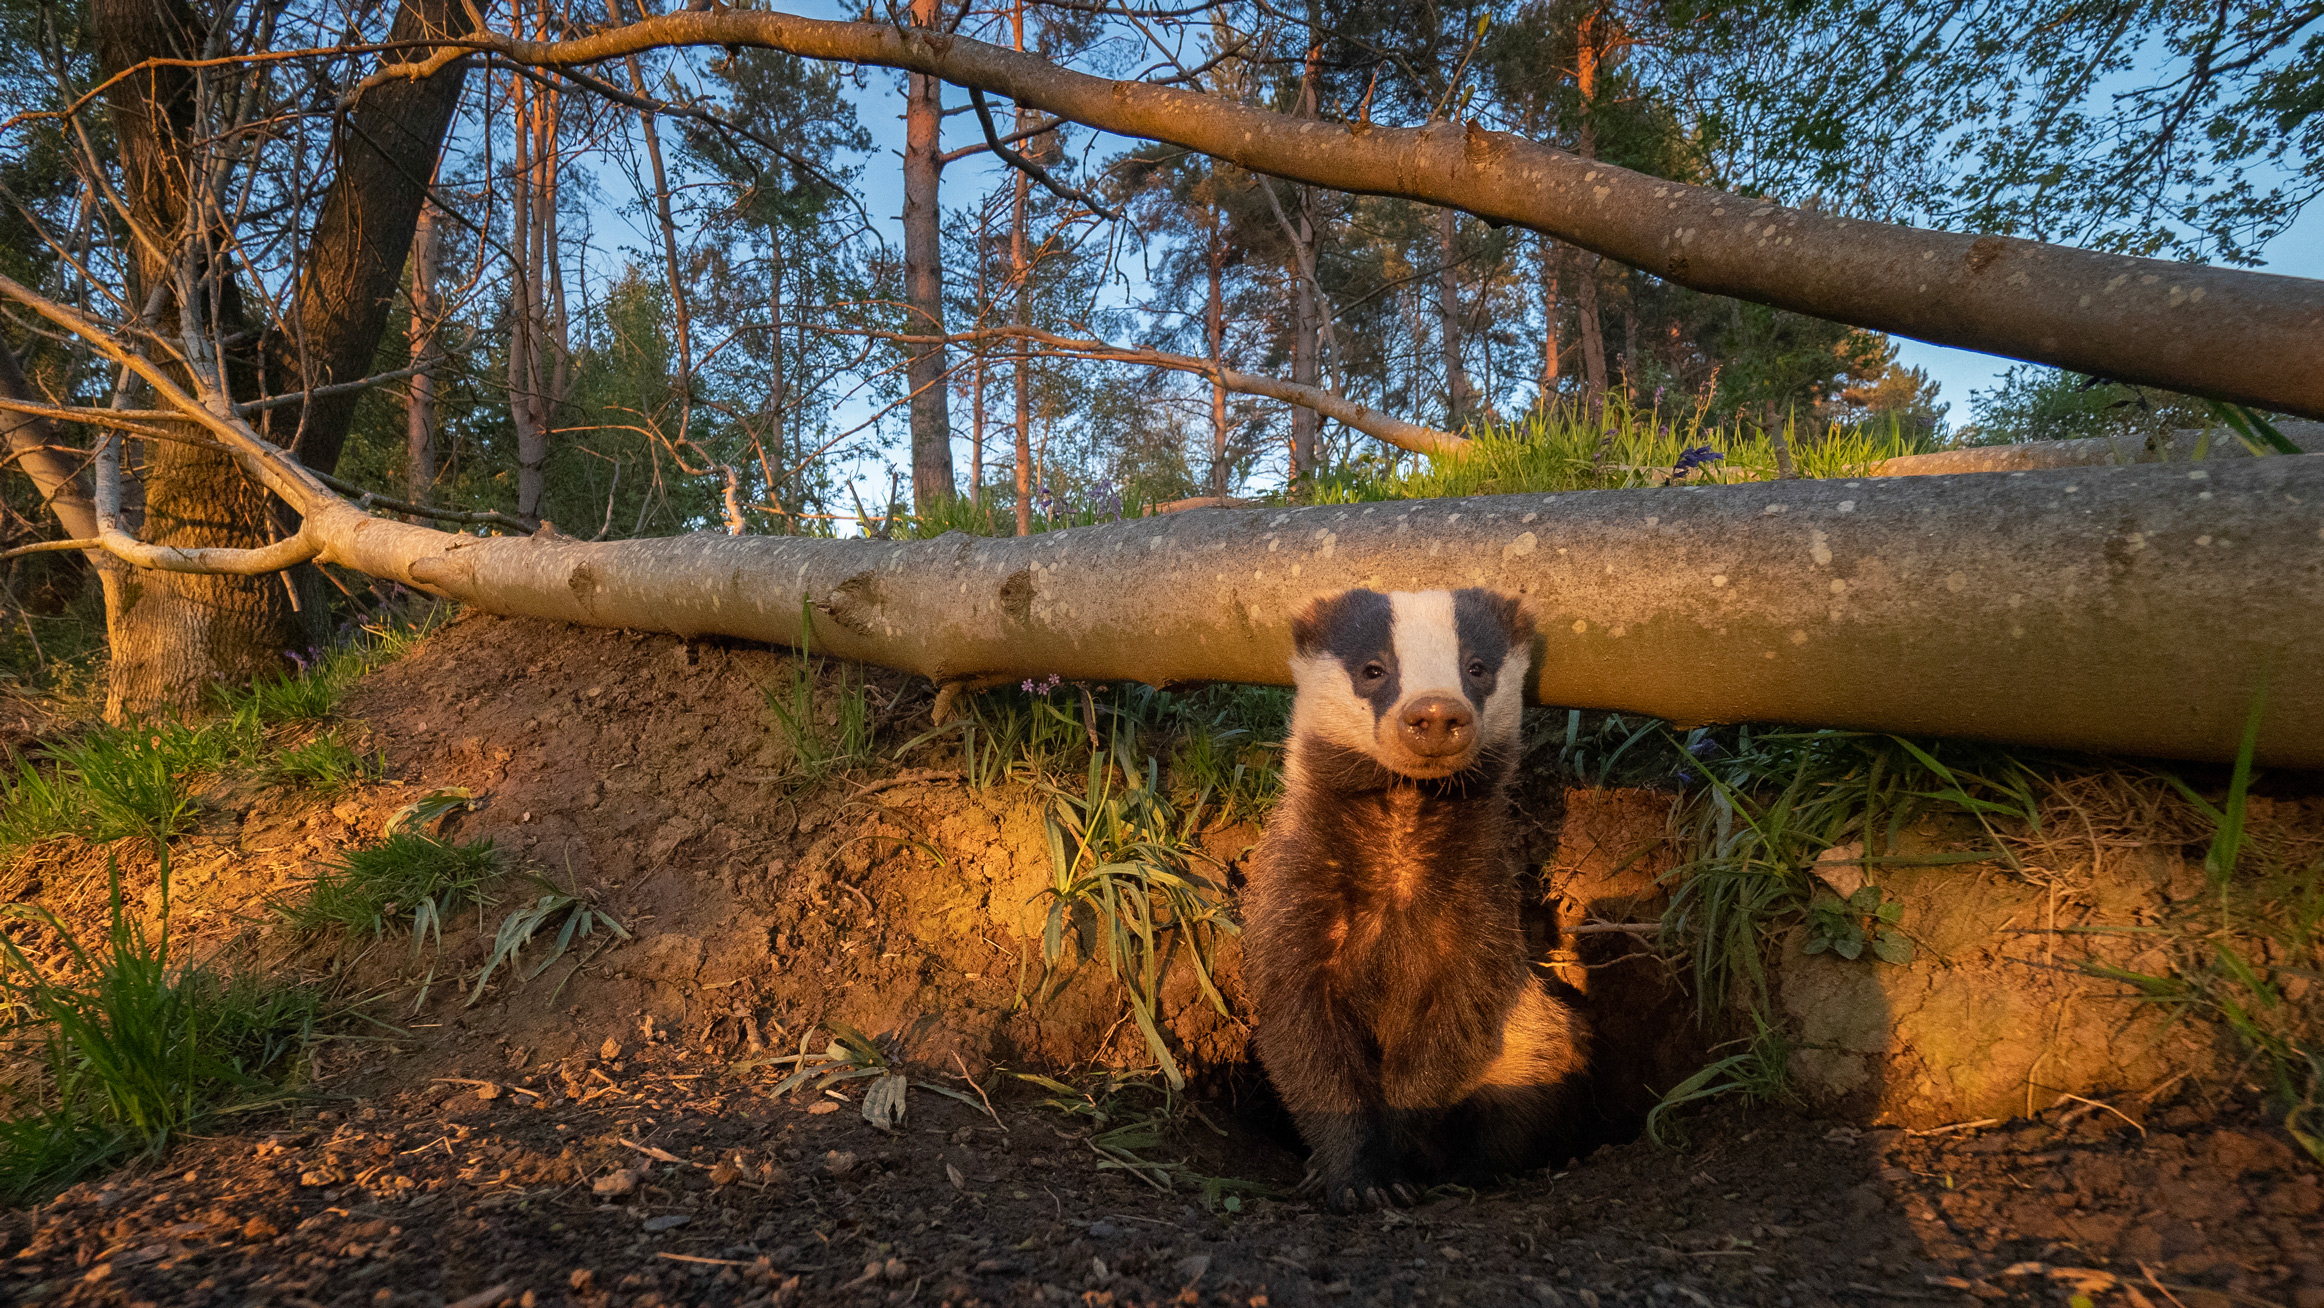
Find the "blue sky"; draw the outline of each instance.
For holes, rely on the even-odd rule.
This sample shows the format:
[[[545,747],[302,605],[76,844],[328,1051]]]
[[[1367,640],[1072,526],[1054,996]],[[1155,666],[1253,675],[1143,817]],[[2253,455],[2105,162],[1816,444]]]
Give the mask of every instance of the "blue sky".
[[[863,90],[848,92],[875,146],[858,180],[864,206],[891,245],[900,246],[901,178],[897,152],[902,144],[902,74],[867,69]],[[1993,387],[2012,360],[1898,337],[1902,362],[1926,369],[1939,385],[1938,399],[1950,405],[1949,421],[1957,426],[1970,420],[1972,392]],[[650,258],[659,238],[640,223],[644,214],[623,202],[634,200],[616,172],[600,175],[604,202],[595,215],[600,246],[624,247]],[[2265,249],[2267,270],[2291,275],[2324,278],[2324,214],[2313,208]],[[962,160],[945,170],[943,193],[947,210],[967,205],[1001,180],[1003,168],[987,154]],[[893,449],[885,459],[868,460],[847,471],[885,489],[888,467],[909,463],[902,449]],[[972,116],[961,114],[944,120],[944,145],[949,149],[976,141],[981,135]],[[858,12],[826,0],[789,0],[782,8],[817,17],[852,17]],[[1134,144],[1127,139],[1101,133],[1095,140],[1091,157],[1105,158]],[[956,440],[956,466],[965,470],[968,458],[967,441]],[[946,87],[947,107],[963,102],[964,92]],[[1091,140],[1085,130],[1074,135],[1077,150]],[[956,431],[965,436],[966,421],[956,421]],[[901,418],[890,424],[900,438]],[[1136,259],[1126,268],[1136,280]],[[842,404],[843,414],[859,405]]]

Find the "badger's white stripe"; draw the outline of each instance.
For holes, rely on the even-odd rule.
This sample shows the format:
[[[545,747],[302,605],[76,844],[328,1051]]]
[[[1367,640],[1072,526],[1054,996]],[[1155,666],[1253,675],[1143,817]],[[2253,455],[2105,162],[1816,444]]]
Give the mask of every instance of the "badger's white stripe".
[[[1429,695],[1441,695],[1461,701],[1465,696],[1461,674],[1461,652],[1455,620],[1453,595],[1448,591],[1398,592],[1389,597],[1393,619],[1393,639],[1400,680],[1399,697],[1402,704]]]

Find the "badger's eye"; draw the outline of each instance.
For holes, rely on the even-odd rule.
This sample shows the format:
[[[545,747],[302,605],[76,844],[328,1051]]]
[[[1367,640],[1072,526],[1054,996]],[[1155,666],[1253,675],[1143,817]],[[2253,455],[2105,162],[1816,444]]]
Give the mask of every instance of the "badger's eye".
[[[1473,658],[1468,662],[1467,673],[1471,678],[1482,678],[1487,675],[1488,669],[1481,658]]]
[[[1380,661],[1373,661],[1366,664],[1361,670],[1359,675],[1366,684],[1378,682],[1386,676],[1386,669]]]

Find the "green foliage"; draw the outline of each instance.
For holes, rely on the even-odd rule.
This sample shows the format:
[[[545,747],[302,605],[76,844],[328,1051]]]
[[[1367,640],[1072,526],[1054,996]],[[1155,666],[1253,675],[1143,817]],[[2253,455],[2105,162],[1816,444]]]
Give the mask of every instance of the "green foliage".
[[[1278,1190],[1264,1183],[1198,1172],[1183,1161],[1158,1160],[1147,1156],[1183,1131],[1190,1117],[1219,1137],[1227,1135],[1192,1101],[1182,1096],[1174,1085],[1157,1085],[1145,1075],[1103,1070],[1072,1084],[1041,1074],[1010,1071],[1008,1075],[1043,1092],[1042,1105],[1068,1118],[1096,1154],[1098,1171],[1119,1171],[1165,1194],[1182,1184],[1193,1185],[1206,1212],[1240,1214],[1245,1195],[1273,1195]]]
[[[1730,751],[1691,748],[1706,783],[1686,796],[1677,820],[1693,856],[1665,876],[1675,887],[1663,934],[1691,952],[1698,1000],[1708,1014],[1734,1003],[1750,1012],[1763,1009],[1768,995],[1765,956],[1777,932],[1805,912],[1834,952],[1855,958],[1869,940],[1874,957],[1895,963],[1910,954],[1885,897],[1865,886],[1841,901],[1815,879],[1817,861],[1826,851],[1853,844],[1862,850],[1853,863],[1865,869],[2013,859],[1991,824],[2002,818],[2040,830],[2036,762],[1993,746],[1954,741],[1917,743],[1900,737],[1841,731],[1753,732],[1745,729]],[[1983,829],[1985,849],[1920,855],[1899,852],[1903,831],[1918,818],[1931,813],[1967,818]]]
[[[1750,1102],[1764,1102],[1784,1096],[1788,1049],[1783,1031],[1756,1010],[1751,1014],[1755,1028],[1752,1035],[1723,1047],[1744,1046],[1739,1052],[1717,1059],[1667,1091],[1649,1112],[1644,1126],[1650,1140],[1659,1145],[1672,1144],[1664,1129],[1671,1113],[1689,1104],[1740,1093]]]
[[[384,760],[379,756],[366,757],[350,745],[335,731],[327,731],[277,753],[274,763],[274,774],[283,780],[322,794],[332,794],[378,777],[384,772]]]
[[[61,967],[36,965],[15,934],[0,934],[0,995],[7,1003],[3,1032],[14,1041],[39,1040],[45,1085],[35,1090],[19,1085],[8,1092],[21,1111],[0,1125],[0,1199],[20,1204],[44,1197],[97,1167],[133,1152],[159,1154],[173,1138],[224,1111],[279,1100],[302,1065],[319,1003],[311,990],[263,984],[246,974],[225,975],[208,965],[177,966],[171,959],[168,902],[169,865],[163,851],[161,928],[154,934],[126,906],[117,864],[108,861],[109,916],[106,942],[90,949],[44,908],[22,904],[6,906],[4,918],[51,934],[64,947]]]
[[[253,738],[246,722],[230,721],[192,728],[174,721],[124,727],[95,726],[78,737],[43,747],[33,759],[20,762],[13,780],[0,781],[0,850],[69,834],[102,843],[137,836],[164,842],[186,826],[196,808],[190,778],[215,771],[249,753]]]
[[[2324,1006],[2317,1003],[2317,989],[2324,986],[2324,856],[2309,848],[2254,846],[2248,826],[2248,796],[2263,701],[2254,704],[2226,793],[2217,805],[2174,776],[2163,777],[2212,824],[2214,835],[2205,858],[2209,894],[2204,901],[2179,904],[2164,922],[2136,932],[2160,944],[2169,966],[2160,972],[2143,972],[2107,965],[2089,965],[2093,974],[2129,984],[2146,999],[2227,1028],[2262,1070],[2288,1132],[2318,1163],[2324,1163]]]
[[[1701,410],[1673,414],[1637,407],[1615,397],[1597,415],[1580,405],[1565,405],[1503,425],[1475,430],[1470,447],[1456,454],[1429,456],[1413,471],[1362,465],[1315,485],[1311,498],[1326,503],[1769,480],[1778,474],[1773,442],[1757,429],[1719,427]],[[1806,425],[1787,419],[1787,433],[1798,473],[1811,477],[1862,476],[1882,460],[1933,448],[1921,437],[1901,430],[1835,429],[1814,440],[1805,439]],[[1696,454],[1688,471],[1677,472],[1689,451],[1707,451],[1717,458]]]
[[[600,926],[614,939],[627,941],[632,934],[609,912],[577,892],[565,889],[544,877],[527,875],[543,893],[536,900],[511,912],[499,926],[491,954],[466,1003],[471,1007],[480,1000],[492,976],[505,964],[514,975],[518,970],[516,957],[544,932],[556,931],[548,952],[523,977],[527,980],[536,978],[557,961],[577,942],[588,939]],[[585,959],[573,971],[587,964]]]
[[[1971,393],[1973,421],[1956,434],[1956,444],[1979,446],[2035,441],[2107,437],[2117,442],[2124,462],[2141,458],[2150,440],[2163,437],[2173,430],[2216,428],[2224,441],[2234,439],[2202,400],[2153,388],[2137,387],[2033,364],[2018,364],[2006,369],[1995,388]]]
[[[1810,956],[1828,951],[1843,959],[1856,960],[1868,946],[1879,961],[1900,965],[1911,961],[1914,947],[1898,926],[1902,913],[1902,902],[1889,899],[1878,886],[1865,885],[1844,898],[1819,889],[1805,908],[1808,936],[1802,951]]]
[[[1052,970],[1065,958],[1067,936],[1078,934],[1077,917],[1096,935],[1096,952],[1126,994],[1131,1015],[1174,1091],[1185,1082],[1158,1028],[1159,1004],[1165,962],[1182,950],[1202,993],[1224,1017],[1230,1012],[1209,974],[1215,935],[1240,931],[1223,907],[1221,887],[1193,869],[1196,862],[1210,862],[1199,843],[1206,793],[1183,815],[1163,790],[1158,761],[1149,756],[1140,768],[1131,733],[1117,723],[1110,752],[1091,755],[1085,786],[1079,795],[1050,784],[1045,827],[1051,864],[1051,882],[1040,894],[1050,900],[1043,933],[1043,959]]]
[[[326,867],[304,896],[275,898],[269,909],[278,920],[299,931],[335,930],[351,937],[383,938],[391,930],[410,930],[415,948],[432,933],[440,944],[444,919],[462,905],[484,903],[483,886],[500,871],[500,858],[489,839],[456,844],[413,830],[401,829],[370,845],[352,849]]]
[[[825,670],[825,661],[811,657],[812,611],[802,603],[802,640],[788,664],[788,679],[771,682],[762,692],[778,733],[788,746],[791,760],[788,778],[801,789],[814,787],[831,775],[867,761],[872,755],[874,723],[864,671],[852,663],[839,664],[837,693],[823,698],[819,693]]]

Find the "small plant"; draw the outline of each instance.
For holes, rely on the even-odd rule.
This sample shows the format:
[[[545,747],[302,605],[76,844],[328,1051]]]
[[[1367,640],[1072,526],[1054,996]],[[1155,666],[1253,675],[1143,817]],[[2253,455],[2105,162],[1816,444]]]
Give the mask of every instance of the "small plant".
[[[1101,958],[1127,995],[1131,1015],[1174,1091],[1185,1081],[1161,1034],[1157,1021],[1163,969],[1175,942],[1181,943],[1201,991],[1223,1017],[1231,1014],[1210,975],[1209,959],[1216,934],[1240,931],[1225,910],[1216,884],[1192,870],[1194,860],[1207,860],[1198,843],[1204,796],[1182,817],[1160,785],[1158,762],[1149,757],[1142,769],[1135,763],[1126,734],[1117,731],[1111,753],[1092,755],[1085,792],[1077,796],[1053,785],[1045,823],[1052,870],[1051,884],[1040,893],[1050,900],[1043,936],[1044,964],[1053,970],[1064,958],[1066,937],[1078,911],[1092,918]],[[1116,761],[1126,784],[1114,784]]]
[[[277,919],[300,931],[336,930],[352,937],[384,938],[391,930],[410,930],[415,950],[432,933],[440,945],[444,918],[464,904],[485,902],[481,888],[499,871],[499,857],[490,840],[454,844],[409,828],[395,830],[378,843],[349,850],[326,868],[301,899],[276,899],[270,907]]]
[[[870,757],[872,749],[872,717],[866,680],[860,670],[842,665],[832,724],[827,727],[818,722],[816,699],[822,661],[811,657],[812,607],[802,603],[801,638],[796,654],[790,661],[788,683],[771,683],[764,691],[766,705],[774,716],[776,729],[790,747],[792,762],[791,776],[803,787],[812,787],[831,775]]]
[[[1145,1155],[1165,1145],[1190,1115],[1219,1137],[1227,1134],[1205,1115],[1198,1104],[1142,1076],[1108,1071],[1086,1078],[1079,1087],[1038,1073],[1009,1072],[1011,1076],[1047,1093],[1041,1103],[1083,1126],[1082,1137],[1097,1157],[1097,1170],[1122,1172],[1160,1192],[1170,1192],[1181,1182],[1195,1185],[1205,1211],[1240,1213],[1244,1195],[1276,1194],[1275,1188],[1262,1183],[1198,1172],[1181,1161],[1160,1161]]]
[[[1789,1049],[1781,1030],[1754,1011],[1755,1033],[1723,1047],[1744,1046],[1741,1051],[1714,1061],[1669,1090],[1648,1113],[1645,1126],[1649,1139],[1659,1146],[1670,1143],[1663,1130],[1667,1117],[1682,1106],[1738,1093],[1751,1102],[1765,1102],[1783,1095]]]
[[[575,892],[566,890],[544,877],[528,873],[528,878],[544,892],[534,901],[509,913],[497,931],[493,950],[466,1003],[470,1007],[480,1001],[491,977],[505,964],[513,974],[517,972],[517,956],[541,934],[555,925],[555,939],[548,953],[523,976],[527,980],[537,978],[577,942],[586,939],[601,925],[610,936],[622,941],[631,940],[631,934],[612,914]],[[576,972],[590,960],[585,959],[575,968]]]
[[[0,1197],[13,1204],[37,1200],[126,1152],[160,1153],[174,1136],[225,1110],[278,1100],[303,1065],[318,1006],[313,991],[264,984],[244,974],[225,975],[206,965],[177,966],[171,961],[167,846],[163,846],[161,929],[154,935],[126,907],[117,862],[108,860],[109,912],[107,942],[91,950],[45,909],[23,904],[6,906],[5,917],[51,934],[63,945],[64,967],[52,971],[33,964],[16,936],[0,934],[0,988],[9,1016],[0,1032],[17,1042],[38,1041],[45,1085],[31,1092],[20,1085],[6,1092],[23,1111],[0,1124]]]
[[[1818,895],[1811,869],[1824,851],[1853,842],[1862,845],[1861,866],[1927,866],[2015,859],[1994,823],[2002,820],[2040,830],[2035,764],[1993,747],[1960,742],[1920,744],[1899,737],[1840,731],[1754,733],[1745,728],[1728,748],[1703,748],[1708,737],[1693,736],[1681,747],[1706,783],[1690,794],[1676,820],[1693,847],[1693,856],[1664,876],[1675,886],[1664,935],[1692,951],[1698,999],[1706,1013],[1721,1011],[1731,998],[1746,1008],[1761,1008],[1767,993],[1765,955],[1780,929],[1810,910]],[[1976,821],[1985,839],[1980,849],[1922,854],[1898,852],[1905,828],[1919,817],[1934,812]],[[1874,943],[1896,923],[1879,919],[1878,905],[1865,911],[1855,928]],[[1829,941],[1848,940],[1844,907],[1829,910]]]
[[[1912,943],[1897,926],[1904,907],[1900,901],[1888,899],[1880,888],[1866,884],[1844,899],[1827,891],[1818,892],[1806,907],[1807,938],[1802,951],[1810,956],[1828,951],[1845,960],[1859,959],[1869,945],[1874,957],[1892,964],[1908,963],[1914,955]]]
[[[367,758],[344,741],[336,731],[326,731],[305,742],[282,750],[274,760],[273,771],[280,779],[322,794],[336,793],[377,777],[384,771],[383,762],[376,756]]]
[[[2092,974],[2129,984],[2145,999],[2225,1026],[2267,1078],[2269,1095],[2289,1134],[2319,1163],[2324,1163],[2324,1011],[2314,992],[2324,981],[2324,858],[2311,849],[2280,851],[2255,843],[2248,825],[2248,800],[2262,704],[2254,702],[2225,797],[2216,805],[2169,773],[2163,777],[2211,823],[2214,834],[2204,858],[2209,891],[2203,899],[2180,905],[2161,925],[2137,929],[2139,935],[2157,939],[2169,964],[2163,971],[2146,972],[2097,963],[2085,965]]]

